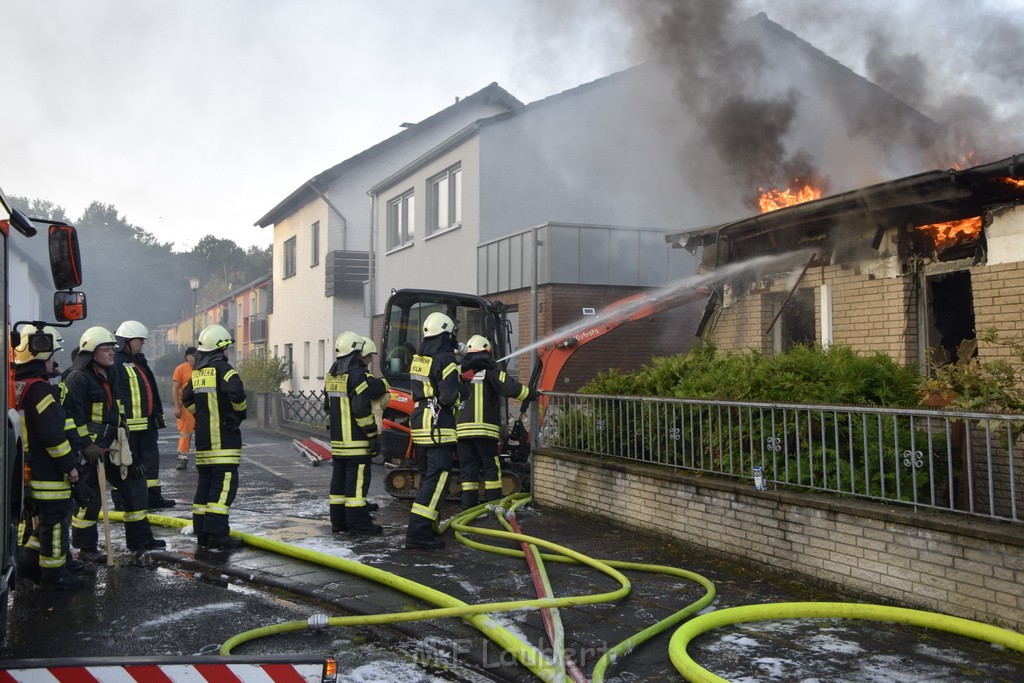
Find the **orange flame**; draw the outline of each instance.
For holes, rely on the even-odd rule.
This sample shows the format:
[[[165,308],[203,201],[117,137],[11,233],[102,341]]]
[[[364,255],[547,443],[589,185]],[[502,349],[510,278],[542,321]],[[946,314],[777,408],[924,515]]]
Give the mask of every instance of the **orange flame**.
[[[971,241],[980,233],[982,226],[982,220],[980,216],[971,218],[936,223],[920,226],[916,229],[929,233],[932,238],[937,249],[943,249],[957,244]]]
[[[1020,180],[1007,177],[999,179],[1002,181],[1012,186],[1019,188],[1024,188],[1024,180]]]
[[[813,187],[809,183],[795,189],[788,188],[784,190],[758,188],[760,194],[758,198],[758,205],[762,214],[790,206],[820,199],[822,194],[821,189]]]
[[[961,158],[953,163],[953,170],[958,171],[977,165],[977,156],[974,150],[968,150],[961,154]]]

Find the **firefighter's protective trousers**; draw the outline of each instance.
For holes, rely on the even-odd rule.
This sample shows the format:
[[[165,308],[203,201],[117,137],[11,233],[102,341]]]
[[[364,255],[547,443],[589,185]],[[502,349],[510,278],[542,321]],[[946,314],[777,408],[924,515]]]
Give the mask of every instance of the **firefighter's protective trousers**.
[[[229,509],[236,496],[238,488],[238,465],[221,465],[197,465],[198,481],[196,491],[193,501],[193,524],[195,535],[227,536],[230,530]]]
[[[367,507],[367,494],[370,482],[370,440],[377,438],[377,426],[373,416],[372,400],[374,396],[368,378],[355,353],[337,359],[326,376],[324,410],[328,417],[331,445],[333,470],[329,494],[330,513],[333,531],[367,529],[373,523]]]

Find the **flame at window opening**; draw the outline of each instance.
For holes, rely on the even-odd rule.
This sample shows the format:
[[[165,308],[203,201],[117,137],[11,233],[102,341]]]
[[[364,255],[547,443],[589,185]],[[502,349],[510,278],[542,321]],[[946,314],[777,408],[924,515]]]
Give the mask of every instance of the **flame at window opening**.
[[[915,229],[929,233],[937,249],[943,249],[952,246],[973,241],[980,233],[982,226],[982,218],[980,216],[965,219],[941,222],[920,226]]]

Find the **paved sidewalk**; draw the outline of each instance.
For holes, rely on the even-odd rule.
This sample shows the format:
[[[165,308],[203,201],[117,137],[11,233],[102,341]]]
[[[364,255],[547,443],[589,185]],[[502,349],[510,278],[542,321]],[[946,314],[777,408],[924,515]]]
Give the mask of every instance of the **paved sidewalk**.
[[[405,551],[404,536],[410,502],[391,498],[383,490],[384,468],[374,465],[370,499],[381,504],[375,519],[386,528],[383,537],[331,535],[326,499],[331,464],[313,468],[292,450],[291,439],[253,431],[246,436],[246,464],[238,501],[231,511],[234,528],[372,566],[446,593],[470,604],[534,598],[534,588],[525,560],[470,549],[446,534],[447,547],[439,551]],[[822,634],[814,621],[801,632],[786,633],[784,628],[751,626],[707,634],[691,646],[697,660],[720,675],[750,676],[749,680],[788,680],[820,676],[823,665],[831,680],[865,680],[864,666],[883,675],[889,667],[897,680],[912,666],[919,667],[923,680],[1020,680],[1024,671],[1024,656],[1010,651],[996,657],[988,644],[907,627],[879,627],[875,622],[833,622]],[[767,567],[708,552],[702,548],[611,525],[606,521],[528,505],[517,514],[524,533],[558,543],[591,557],[672,566],[699,573],[714,582],[718,595],[712,609],[755,603],[806,601],[877,602],[874,598],[802,582],[800,577],[777,574]],[[535,677],[466,622],[450,618],[380,627],[339,628],[320,633],[304,632],[300,639],[275,637],[244,645],[235,653],[322,652],[338,655],[343,663],[359,664],[361,645],[396,650],[446,680],[471,680],[534,681]],[[398,591],[355,576],[250,548],[228,555],[200,552],[195,559],[204,566],[299,591],[323,602],[323,612],[335,615],[409,611],[430,607]],[[704,588],[679,578],[628,571],[633,591],[617,603],[562,608],[566,646],[588,675],[603,651],[703,596]],[[613,664],[608,671],[608,680],[680,681],[667,653],[671,628]],[[555,596],[582,595],[615,590],[617,583],[587,566],[547,563]],[[552,651],[538,610],[493,615],[494,620],[549,656]],[[171,549],[188,558],[191,538],[180,536]],[[963,661],[984,663],[976,679],[963,674]],[[446,504],[442,518],[459,513],[458,505]],[[837,651],[858,651],[845,662]],[[497,522],[489,519],[479,524],[498,529]],[[174,495],[186,499],[186,488]]]

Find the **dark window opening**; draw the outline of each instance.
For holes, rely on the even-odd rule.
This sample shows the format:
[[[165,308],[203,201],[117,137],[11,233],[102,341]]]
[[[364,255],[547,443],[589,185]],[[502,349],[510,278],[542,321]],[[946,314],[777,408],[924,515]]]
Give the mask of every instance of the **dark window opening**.
[[[811,346],[816,342],[816,316],[814,296],[814,290],[809,288],[803,288],[795,291],[786,303],[781,315],[773,331],[773,348],[776,353],[786,353],[794,346],[798,345]],[[775,307],[776,312],[779,306],[783,305],[785,295],[780,295],[776,297]]]
[[[927,279],[927,293],[929,304],[930,323],[928,333],[928,346],[931,352],[931,361],[938,363],[956,363],[959,359],[959,347],[963,341],[976,339],[975,318],[970,273],[966,271],[958,271],[941,275],[932,276]]]

